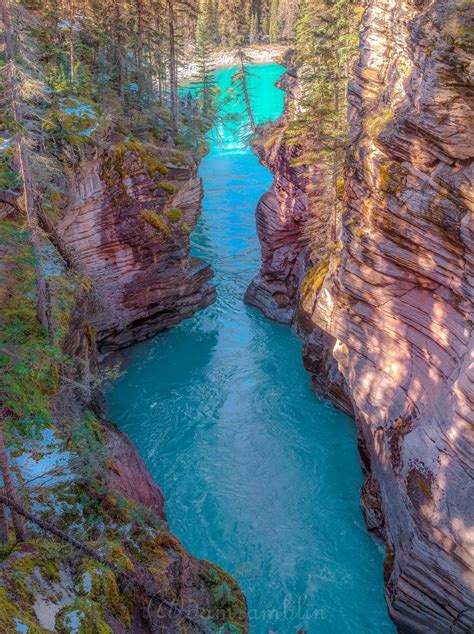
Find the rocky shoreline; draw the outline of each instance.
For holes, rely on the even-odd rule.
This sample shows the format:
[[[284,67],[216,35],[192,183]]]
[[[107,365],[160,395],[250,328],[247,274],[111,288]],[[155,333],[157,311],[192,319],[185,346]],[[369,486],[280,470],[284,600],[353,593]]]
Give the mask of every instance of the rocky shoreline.
[[[278,63],[280,59],[284,56],[287,47],[279,44],[262,44],[243,48],[244,55],[249,60],[248,64],[263,64]],[[236,66],[238,62],[237,52],[232,49],[219,49],[211,52],[210,66],[217,69],[228,68]],[[199,69],[197,63],[192,60],[192,53],[187,53],[188,60],[180,66],[180,80],[185,83],[195,78],[198,74]]]
[[[236,582],[220,566],[194,558],[169,531],[162,493],[130,439],[106,418],[99,380],[108,371],[98,366],[98,358],[173,326],[215,300],[216,292],[210,283],[213,273],[208,265],[190,255],[190,235],[201,213],[202,185],[197,173],[198,159],[191,153],[117,137],[113,142],[95,147],[95,158],[68,172],[70,199],[57,225],[48,227],[54,241],[69,263],[66,275],[78,277],[71,288],[61,353],[65,360],[50,400],[54,422],[35,436],[23,440],[10,457],[11,469],[28,494],[28,511],[53,529],[58,526],[67,541],[52,539],[33,522],[28,525],[28,542],[19,544],[0,561],[0,630],[8,632],[19,622],[35,632],[74,631],[113,633],[202,632],[212,627],[248,631],[246,601]],[[87,553],[70,545],[68,534],[84,544]],[[55,271],[62,274],[61,256],[55,254]],[[9,267],[8,253],[2,253],[2,261]]]
[[[266,131],[256,147],[262,161],[276,175],[272,190],[262,198],[257,211],[257,227],[262,246],[262,268],[245,298],[271,318],[292,324],[305,338],[304,361],[316,390],[355,417],[365,482],[360,496],[368,528],[386,543],[385,578],[386,597],[392,618],[403,632],[469,632],[474,624],[473,561],[468,532],[474,521],[468,501],[473,496],[472,413],[474,403],[472,317],[473,213],[468,183],[472,166],[472,96],[468,84],[469,54],[462,37],[464,14],[452,0],[424,3],[371,0],[366,8],[355,75],[349,87],[351,135],[354,148],[346,179],[345,212],[341,226],[335,226],[328,213],[313,216],[305,192],[309,186],[324,195],[326,185],[316,166],[309,174],[292,167],[292,150],[284,142],[285,117],[275,129]],[[298,98],[298,69],[290,70],[283,83],[287,90],[287,105]]]

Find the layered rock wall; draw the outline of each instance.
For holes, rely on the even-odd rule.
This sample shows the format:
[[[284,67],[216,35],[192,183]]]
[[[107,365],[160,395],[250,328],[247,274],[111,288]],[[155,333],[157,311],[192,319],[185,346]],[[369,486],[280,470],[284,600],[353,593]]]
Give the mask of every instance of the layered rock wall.
[[[101,152],[98,159],[86,163],[71,179],[69,208],[58,226],[58,232],[68,248],[75,253],[85,275],[91,279],[99,304],[92,326],[96,329],[100,351],[106,352],[130,345],[178,323],[214,301],[216,289],[208,283],[212,276],[212,269],[200,260],[190,256],[189,234],[195,226],[201,210],[202,184],[192,159],[170,149],[160,150],[150,149],[141,144],[122,141]]]
[[[274,181],[271,188],[259,201],[256,213],[258,235],[262,246],[262,268],[245,293],[245,301],[259,308],[268,317],[282,323],[291,323],[293,319],[301,281],[311,255],[317,258],[323,254],[328,242],[329,214],[317,217],[311,214],[307,183],[312,182],[312,195],[322,194],[326,186],[325,179],[317,168],[299,163],[299,148],[285,141],[285,126],[291,118],[301,96],[298,80],[299,69],[289,69],[278,84],[285,92],[285,114],[277,126],[271,127],[254,142],[253,148],[264,165],[274,173]]]
[[[297,312],[293,322],[306,334],[305,357],[307,368],[315,373],[315,386],[333,396],[347,395],[356,417],[362,462],[366,475],[361,499],[369,528],[386,539],[385,587],[391,615],[404,632],[470,632],[474,626],[473,527],[473,457],[474,354],[472,328],[473,286],[473,132],[472,47],[468,40],[472,29],[471,4],[449,0],[430,2],[370,0],[361,29],[360,55],[349,90],[351,131],[353,146],[347,179],[346,204],[340,245],[328,246],[328,254],[307,272],[294,305]],[[293,262],[307,256],[289,228],[287,236]],[[283,214],[279,202],[266,216]],[[320,236],[313,236],[319,247]]]

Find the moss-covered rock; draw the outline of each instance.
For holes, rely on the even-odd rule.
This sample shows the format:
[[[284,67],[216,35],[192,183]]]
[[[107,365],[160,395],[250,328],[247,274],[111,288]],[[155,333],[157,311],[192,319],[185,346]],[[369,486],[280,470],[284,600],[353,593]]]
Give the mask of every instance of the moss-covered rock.
[[[158,229],[166,238],[171,238],[172,234],[171,228],[169,226],[162,216],[161,216],[156,212],[149,210],[145,209],[141,211],[141,215],[145,222],[156,229]]]
[[[177,208],[173,208],[168,210],[165,212],[166,217],[172,222],[178,222],[182,219],[183,213],[181,209]]]

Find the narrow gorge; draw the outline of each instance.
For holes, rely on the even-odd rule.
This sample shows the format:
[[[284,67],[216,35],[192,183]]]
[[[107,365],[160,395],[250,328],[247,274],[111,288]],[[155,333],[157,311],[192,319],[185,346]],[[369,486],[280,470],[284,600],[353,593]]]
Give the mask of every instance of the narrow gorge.
[[[474,628],[473,473],[474,349],[472,331],[473,281],[473,3],[467,0],[106,0],[0,0],[0,632],[83,634],[212,634],[469,633]]]

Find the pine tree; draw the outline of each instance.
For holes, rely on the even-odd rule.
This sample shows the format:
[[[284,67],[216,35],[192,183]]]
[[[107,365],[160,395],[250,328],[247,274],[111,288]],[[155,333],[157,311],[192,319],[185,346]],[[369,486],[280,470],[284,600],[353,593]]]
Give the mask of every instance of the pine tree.
[[[196,58],[198,66],[198,73],[196,78],[198,82],[203,116],[208,121],[212,118],[215,107],[214,101],[215,91],[214,68],[211,62],[211,56],[213,41],[213,31],[212,18],[213,14],[212,7],[212,0],[201,0],[200,5],[200,10],[196,30]]]
[[[279,0],[272,0],[271,5],[270,11],[269,26],[269,39],[271,43],[279,42],[280,32],[280,4]]]
[[[249,121],[250,126],[252,133],[255,133],[257,127],[255,120],[251,103],[249,87],[248,83],[249,73],[246,67],[248,60],[241,47],[237,47],[237,55],[239,62],[239,68],[232,78],[232,84],[234,88],[237,99],[239,99],[241,94],[244,100],[245,106]]]
[[[29,56],[30,50],[25,51],[17,46],[18,40],[10,14],[10,8],[6,0],[0,0],[0,15],[2,20],[5,48],[6,66],[2,69],[5,76],[5,86],[4,103],[10,118],[11,126],[15,133],[14,139],[16,143],[18,160],[24,193],[24,208],[28,226],[31,232],[31,239],[36,259],[37,293],[37,307],[38,319],[51,339],[52,335],[50,325],[50,313],[47,284],[41,263],[42,258],[41,251],[40,234],[34,180],[31,164],[31,152],[37,142],[32,138],[31,125],[27,126],[24,114],[24,102],[36,103],[41,98],[45,99],[45,91],[35,64]]]
[[[351,65],[357,52],[357,26],[360,15],[360,3],[355,0],[304,0],[296,33],[296,59],[301,65],[301,82],[303,94],[293,121],[287,132],[288,139],[300,149],[299,164],[317,165],[320,172],[325,174],[327,182],[326,196],[313,201],[316,206],[332,206],[334,219],[333,224],[334,232],[341,209],[339,184],[342,180],[348,143],[346,110],[347,106],[346,92]]]

